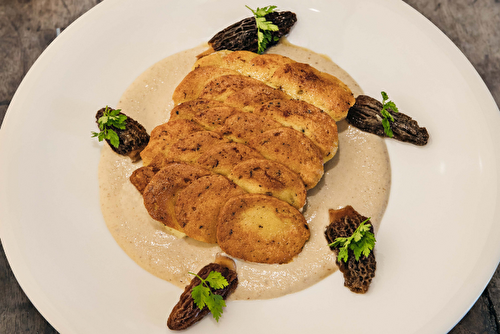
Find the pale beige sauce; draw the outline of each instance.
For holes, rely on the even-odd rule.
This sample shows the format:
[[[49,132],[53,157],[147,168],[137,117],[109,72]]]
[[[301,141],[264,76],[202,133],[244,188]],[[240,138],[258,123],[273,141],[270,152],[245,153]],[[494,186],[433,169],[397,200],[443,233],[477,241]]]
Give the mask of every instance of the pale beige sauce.
[[[370,217],[377,231],[388,200],[390,184],[390,169],[388,153],[383,139],[373,135],[364,133],[342,121],[338,123],[339,133],[339,150],[335,157],[325,165],[325,175],[318,185],[309,192],[304,214],[309,224],[311,235],[302,252],[290,263],[281,265],[257,264],[236,260],[239,284],[231,299],[264,299],[277,297],[304,289],[336,271],[334,254],[328,247],[323,233],[328,223],[328,209],[351,205],[362,215]],[[108,228],[119,245],[134,261],[149,272],[182,288],[190,281],[189,271],[196,272],[205,265],[211,262],[220,250],[219,246],[202,243],[189,238],[176,236],[167,231],[162,224],[152,219],[144,207],[142,197],[128,179],[131,173],[141,166],[142,162],[132,164],[129,158],[117,155],[104,144],[99,169],[100,192],[102,211]],[[207,46],[201,46],[169,57],[152,66],[136,79],[123,95],[117,107],[144,125],[149,133],[156,126],[168,120],[169,113],[173,106],[171,98],[174,89],[190,70],[195,61],[195,56],[205,50]],[[361,93],[361,89],[351,77],[326,57],[286,44],[280,44],[268,52],[283,54],[297,61],[308,63],[320,70],[335,75],[349,86],[356,96]]]

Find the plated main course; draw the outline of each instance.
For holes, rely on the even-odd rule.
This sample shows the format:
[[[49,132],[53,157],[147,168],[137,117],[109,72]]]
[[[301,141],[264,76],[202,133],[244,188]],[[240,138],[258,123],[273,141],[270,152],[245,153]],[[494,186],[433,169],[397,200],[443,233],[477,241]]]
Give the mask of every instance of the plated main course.
[[[425,145],[429,137],[427,130],[399,110],[384,91],[381,102],[364,94],[351,77],[328,59],[288,44],[283,39],[297,19],[293,12],[277,12],[275,5],[252,10],[253,16],[231,25],[217,34],[204,46],[172,56],[150,68],[125,92],[117,109],[106,107],[97,112],[96,119],[100,132],[92,135],[110,144],[103,147],[100,165],[101,206],[108,228],[125,252],[147,271],[185,288],[166,323],[172,331],[188,328],[210,312],[219,321],[227,298],[246,299],[274,298],[310,286],[338,269],[343,273],[345,285],[355,293],[366,293],[375,274],[375,233],[387,203],[390,185],[390,167],[383,137],[390,137],[417,145]]]

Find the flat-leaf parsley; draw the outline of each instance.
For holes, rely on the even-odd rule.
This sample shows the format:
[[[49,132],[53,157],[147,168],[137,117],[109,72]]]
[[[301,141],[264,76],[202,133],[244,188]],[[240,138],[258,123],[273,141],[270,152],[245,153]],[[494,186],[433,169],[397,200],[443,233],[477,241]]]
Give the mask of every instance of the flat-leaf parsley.
[[[254,10],[247,6],[246,7],[251,10],[254,15],[256,22],[258,32],[258,53],[261,54],[266,50],[267,46],[272,40],[276,41],[280,39],[277,37],[273,38],[271,32],[280,30],[278,26],[269,21],[266,21],[265,16],[266,15],[274,11],[278,6],[268,6],[261,8],[257,8],[254,12]]]
[[[354,253],[356,261],[358,261],[362,253],[366,258],[373,249],[376,241],[374,234],[370,230],[370,224],[364,224],[371,219],[369,218],[362,222],[350,237],[340,237],[336,238],[334,242],[328,245],[331,247],[339,247],[339,251],[337,259],[340,263],[342,260],[347,263],[348,257],[348,250],[351,249]]]
[[[211,289],[221,289],[229,285],[227,281],[224,276],[220,273],[216,271],[211,271],[206,279],[201,278],[200,276],[194,273],[190,272],[188,273],[194,275],[200,279],[201,283],[192,289],[191,295],[195,303],[201,311],[206,305],[210,311],[217,322],[223,312],[222,308],[226,306],[225,302],[222,296],[214,294]]]
[[[393,132],[390,125],[390,122],[394,122],[394,120],[393,116],[389,113],[388,109],[390,108],[393,112],[399,112],[398,108],[397,108],[395,103],[393,101],[389,101],[388,102],[389,98],[386,92],[382,91],[381,93],[383,100],[382,102],[383,106],[382,110],[380,112],[384,118],[382,120],[382,124],[384,128],[384,131],[388,137],[393,137]]]
[[[112,145],[117,148],[119,145],[119,137],[117,133],[109,127],[114,127],[121,130],[124,130],[126,126],[125,120],[127,119],[127,115],[120,114],[121,109],[114,110],[106,106],[103,115],[98,120],[98,124],[100,131],[99,133],[95,132],[92,132],[92,137],[98,137],[98,141],[109,140]]]

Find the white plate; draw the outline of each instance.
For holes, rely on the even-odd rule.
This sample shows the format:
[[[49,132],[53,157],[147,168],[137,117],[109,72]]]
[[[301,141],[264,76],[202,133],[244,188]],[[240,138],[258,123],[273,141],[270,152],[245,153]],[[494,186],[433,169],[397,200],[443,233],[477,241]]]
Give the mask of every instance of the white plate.
[[[368,295],[355,295],[343,287],[341,274],[335,273],[315,286],[298,293],[267,301],[237,301],[229,303],[219,324],[209,317],[188,332],[251,333],[260,330],[294,333],[329,331],[341,333],[445,333],[463,316],[485,287],[500,259],[499,191],[500,151],[500,113],[485,85],[465,57],[439,30],[403,2],[386,0],[280,1],[273,2],[282,10],[293,10],[300,18],[289,38],[291,42],[328,55],[356,79],[368,95],[376,96],[385,89],[401,109],[413,116],[430,131],[431,139],[427,146],[421,148],[387,139],[393,176],[390,201],[377,237],[377,274]],[[150,65],[171,54],[201,44],[222,28],[250,14],[243,4],[254,7],[266,5],[255,1],[230,1],[107,0],[76,21],[52,43],[34,65],[20,86],[11,104],[0,133],[0,236],[11,266],[22,287],[39,311],[60,333],[166,333],[166,317],[179,296],[179,289],[145,272],[126,256],[107,231],[99,207],[97,173],[100,145],[89,137],[95,127],[94,112],[103,105],[116,103],[127,86]]]

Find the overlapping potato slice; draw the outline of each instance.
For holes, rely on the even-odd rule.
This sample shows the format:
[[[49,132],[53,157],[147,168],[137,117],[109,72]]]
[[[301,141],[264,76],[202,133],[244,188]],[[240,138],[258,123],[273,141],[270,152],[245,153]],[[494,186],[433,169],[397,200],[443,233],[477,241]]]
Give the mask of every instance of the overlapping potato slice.
[[[338,148],[338,135],[337,126],[334,120],[320,109],[308,103],[297,100],[271,100],[252,111],[254,114],[270,118],[282,124],[283,126],[290,127],[302,133],[312,141],[319,149],[323,156],[324,162],[328,161],[335,155]]]
[[[244,75],[260,80],[271,87],[281,90],[289,96],[312,104],[328,113],[336,122],[345,118],[349,109],[355,102],[354,96],[348,87],[341,81],[332,75],[319,71],[307,64],[296,62],[287,57],[279,55],[259,55],[246,51],[239,51],[229,52],[225,51],[220,53],[216,52],[200,59],[195,63],[193,72],[205,67],[212,68],[217,67],[232,70]]]
[[[212,147],[203,153],[197,160],[197,165],[212,171],[212,172],[226,176],[231,172],[232,168],[241,162],[251,159],[265,159],[263,156],[253,149],[245,145],[238,143],[224,143]]]
[[[219,107],[216,107],[204,110],[191,114],[181,113],[173,118],[174,119],[182,118],[189,119],[197,123],[203,127],[207,130],[212,131],[216,130],[222,126],[227,118],[237,112],[241,112],[237,109],[229,106],[223,106]]]
[[[204,130],[200,125],[188,120],[177,120],[162,124],[154,128],[151,133],[150,140],[147,146],[140,154],[144,165],[149,165],[157,155],[167,155],[170,148],[180,140],[195,132],[202,131]]]
[[[286,263],[299,253],[310,236],[309,228],[305,219],[299,211],[285,202],[273,197],[257,194],[247,194],[229,199],[220,211],[217,232],[217,241],[222,250],[231,256],[252,262],[267,263]]]
[[[193,68],[194,69],[201,67],[212,66],[231,69],[243,74],[248,72],[244,70],[249,66],[252,59],[259,55],[249,51],[232,52],[234,51],[223,51],[221,52],[215,52],[207,56],[198,59]]]
[[[225,106],[222,102],[209,99],[202,99],[198,98],[192,100],[186,101],[175,106],[171,111],[169,120],[175,119],[176,115],[185,114],[189,115],[193,115],[200,111],[206,110],[211,108]],[[188,119],[192,118],[182,117],[179,118]]]
[[[228,141],[218,134],[218,133],[210,131],[201,131],[190,134],[172,145],[168,152],[168,158],[174,161],[190,163],[195,163],[200,156],[207,150],[213,146],[226,142]]]
[[[317,147],[307,137],[291,128],[281,128],[270,130],[255,136],[249,141],[248,145],[253,148],[267,159],[279,162],[287,167],[299,175],[304,183],[306,189],[311,189],[318,183],[324,173],[322,156]]]
[[[193,67],[193,69],[196,67],[214,66],[219,67],[226,67],[228,66],[224,66],[227,62],[224,58],[228,55],[234,52],[232,51],[226,50],[222,50],[219,52],[214,52],[209,54],[209,55],[199,58]],[[255,53],[249,52],[250,54],[255,55]]]
[[[286,94],[279,90],[270,87],[265,85],[258,86],[250,86],[243,89],[228,96],[224,103],[231,106],[238,108],[246,112],[250,112],[270,100],[279,99],[287,99],[289,98]]]
[[[248,51],[229,52],[225,51],[223,52],[216,52],[200,59],[195,63],[194,68],[209,66],[213,66],[231,69],[236,71],[245,76],[248,76],[263,82],[267,82],[278,68],[288,63],[294,63],[295,61],[287,57],[275,54],[265,54],[261,55]]]
[[[185,102],[175,107],[171,112],[170,121],[181,119],[192,120],[201,126],[206,130],[212,131],[217,129],[222,126],[227,118],[228,117],[237,112],[241,112],[239,109],[226,105],[219,101],[202,99],[199,99],[191,101]]]
[[[214,79],[223,75],[233,74],[238,75],[239,73],[230,69],[213,66],[207,66],[194,71],[190,72],[181,82],[176,88],[172,96],[173,100],[176,105],[184,102],[196,99],[199,95],[208,82]]]
[[[224,101],[231,95],[245,88],[252,86],[263,87],[269,87],[260,81],[243,75],[238,74],[236,75],[224,75],[216,78],[207,83],[199,95],[199,98],[204,99],[210,99],[220,101]]]
[[[307,193],[303,183],[299,176],[284,165],[273,161],[260,159],[250,159],[235,165],[228,177],[228,178],[245,190],[250,193],[263,194],[275,197],[288,203],[297,209],[301,209],[305,204]]]
[[[216,236],[219,212],[222,207],[230,198],[247,193],[244,190],[223,176],[214,174],[213,175],[205,176],[195,180],[185,188],[179,192],[175,206],[175,212],[177,220],[186,235],[196,240],[208,243],[217,243]]]
[[[241,112],[233,115],[227,118],[224,125],[216,131],[226,138],[235,142],[247,144],[251,138],[268,130],[280,128],[283,126],[271,118],[266,118],[254,114]]]
[[[211,243],[217,242],[226,253],[244,260],[265,263],[286,263],[299,253],[310,235],[305,219],[298,210],[304,206],[308,189],[314,188],[324,173],[323,164],[335,155],[338,145],[338,136],[335,120],[343,120],[354,101],[351,91],[337,78],[286,57],[272,54],[260,55],[245,51],[221,51],[199,59],[193,68],[175,90],[173,99],[176,106],[171,112],[170,121],[153,130],[150,143],[142,153],[144,165],[132,174],[131,181],[143,195],[146,208],[153,218],[200,241]]]
[[[312,104],[328,113],[334,120],[338,121],[345,118],[350,107],[354,104],[355,100],[351,91],[345,84],[335,77],[326,73],[320,72],[310,65],[302,63],[289,63],[277,69],[267,83],[273,87],[278,87],[292,97]]]
[[[247,75],[267,83],[270,79],[275,71],[282,66],[289,63],[294,63],[295,61],[287,57],[275,54],[262,54],[257,57],[253,57],[246,67],[244,67],[240,73]]]
[[[243,75],[224,75],[210,81],[199,94],[199,98],[204,99],[211,99],[224,102],[226,104],[240,109],[246,111],[250,111],[264,102],[274,99],[285,99],[289,98],[286,94],[279,90],[272,88],[260,81]],[[202,69],[198,69],[193,71],[195,72]]]
[[[155,174],[144,190],[143,194],[144,204],[148,212],[152,218],[161,222],[168,227],[178,230],[182,232],[183,230],[176,218],[175,213],[175,205],[179,191],[187,187],[190,183],[199,178],[205,176],[210,175],[210,172],[201,168],[181,163],[172,163]]]
[[[153,167],[148,166],[144,166],[137,169],[133,172],[129,178],[131,182],[141,194],[143,193],[146,187],[152,179],[157,172]]]
[[[250,111],[264,102],[274,99],[286,99],[290,97],[280,90],[273,88],[258,80],[241,75],[237,72],[228,69],[211,66],[197,68],[188,74],[175,90],[173,98],[175,103],[182,103],[199,98],[205,100],[209,99],[223,102],[228,105],[239,108],[245,111]],[[225,71],[231,71],[232,74],[226,74]]]

